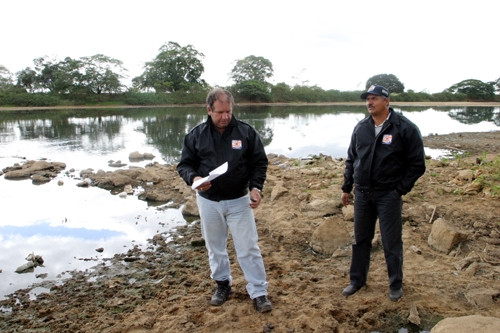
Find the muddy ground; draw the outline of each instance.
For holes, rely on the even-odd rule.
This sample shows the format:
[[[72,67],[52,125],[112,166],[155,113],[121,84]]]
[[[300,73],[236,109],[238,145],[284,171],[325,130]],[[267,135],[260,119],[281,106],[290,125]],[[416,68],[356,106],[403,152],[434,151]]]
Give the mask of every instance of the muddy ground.
[[[458,159],[428,160],[427,170],[410,193],[404,197],[404,296],[397,303],[388,300],[388,280],[381,245],[377,243],[372,255],[372,263],[367,286],[348,299],[340,293],[349,282],[350,246],[345,243],[332,253],[321,253],[311,247],[311,240],[316,229],[326,221],[334,219],[348,235],[352,235],[353,223],[340,204],[343,161],[320,156],[301,161],[271,155],[263,202],[256,212],[261,248],[268,275],[270,297],[274,308],[270,313],[260,314],[255,311],[245,289],[245,282],[229,242],[235,293],[222,307],[208,305],[215,284],[210,280],[207,256],[201,237],[197,218],[172,233],[155,235],[147,250],[136,249],[107,259],[92,272],[74,272],[73,277],[60,286],[46,281],[42,283],[51,290],[31,302],[27,290],[21,290],[0,302],[0,307],[13,310],[1,313],[1,332],[374,332],[396,332],[401,327],[413,332],[429,331],[442,318],[477,314],[500,318],[500,132],[485,133],[466,133],[426,137],[424,141],[427,147],[457,150]],[[181,204],[194,194],[176,175],[173,166],[151,166],[162,175],[141,199],[148,200],[173,200]],[[429,245],[428,238],[436,219],[442,219],[467,236],[465,240],[458,242],[449,253],[440,251]],[[117,192],[110,184],[94,174],[94,182],[104,188]]]

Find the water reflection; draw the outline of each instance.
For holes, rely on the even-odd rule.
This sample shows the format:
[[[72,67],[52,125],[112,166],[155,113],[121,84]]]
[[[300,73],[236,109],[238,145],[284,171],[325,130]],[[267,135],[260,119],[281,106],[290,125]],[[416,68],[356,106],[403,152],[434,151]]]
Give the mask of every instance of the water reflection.
[[[156,233],[167,231],[176,226],[186,223],[179,210],[148,206],[134,195],[123,199],[97,188],[80,188],[76,186],[80,171],[87,168],[113,170],[108,161],[121,161],[127,166],[143,166],[152,161],[128,161],[128,155],[134,151],[156,155],[153,162],[174,163],[178,161],[184,136],[190,129],[207,119],[204,107],[179,107],[175,108],[149,108],[94,110],[64,110],[0,112],[0,169],[31,159],[45,158],[67,164],[66,172],[46,185],[33,186],[29,180],[9,181],[0,176],[0,201],[2,205],[2,218],[0,222],[0,297],[41,280],[37,276],[55,280],[63,272],[75,269],[87,269],[106,258],[125,251],[132,246],[141,246]],[[261,135],[267,152],[293,157],[305,157],[322,153],[336,157],[345,157],[353,126],[366,116],[366,108],[362,106],[240,106],[235,109],[235,116],[253,125]],[[423,135],[457,132],[499,130],[499,108],[418,108],[396,109],[418,125]],[[28,254],[33,252],[44,257],[45,266],[36,268],[34,273],[20,275],[14,272]],[[103,253],[95,252],[96,248],[104,248]],[[63,180],[64,186],[57,185],[57,180]]]
[[[467,124],[477,124],[485,121],[494,123],[496,126],[500,126],[500,115],[499,108],[489,107],[464,107],[466,108],[454,109],[449,112],[450,117],[462,123]]]

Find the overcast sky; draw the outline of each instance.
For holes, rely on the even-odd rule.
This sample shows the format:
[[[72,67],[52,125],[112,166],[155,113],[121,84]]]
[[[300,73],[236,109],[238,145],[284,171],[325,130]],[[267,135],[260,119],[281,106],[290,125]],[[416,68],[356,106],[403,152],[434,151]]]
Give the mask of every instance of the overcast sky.
[[[0,63],[13,73],[34,65],[32,60],[45,55],[61,60],[68,56],[74,58],[102,54],[122,61],[130,79],[141,74],[145,62],[153,60],[161,46],[172,40],[183,46],[191,45],[206,56],[203,60],[205,71],[202,78],[212,85],[230,85],[228,75],[236,61],[250,55],[265,57],[273,63],[274,72],[272,83],[318,85],[324,89],[351,90],[363,90],[368,77],[379,74],[395,74],[407,89],[435,93],[463,80],[472,78],[488,82],[500,78],[500,50],[499,25],[500,1],[496,0],[411,0],[359,1],[311,0],[304,1],[286,0],[211,1],[207,0],[140,0],[11,0],[2,1],[0,19],[1,42]]]

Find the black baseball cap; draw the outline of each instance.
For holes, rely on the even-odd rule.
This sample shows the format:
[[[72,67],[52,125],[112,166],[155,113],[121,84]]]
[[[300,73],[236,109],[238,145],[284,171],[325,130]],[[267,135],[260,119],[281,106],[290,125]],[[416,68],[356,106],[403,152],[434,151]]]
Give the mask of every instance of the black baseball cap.
[[[378,85],[371,85],[368,90],[364,93],[360,95],[361,99],[366,99],[366,98],[369,94],[378,95],[380,96],[389,97],[389,91],[385,87]]]

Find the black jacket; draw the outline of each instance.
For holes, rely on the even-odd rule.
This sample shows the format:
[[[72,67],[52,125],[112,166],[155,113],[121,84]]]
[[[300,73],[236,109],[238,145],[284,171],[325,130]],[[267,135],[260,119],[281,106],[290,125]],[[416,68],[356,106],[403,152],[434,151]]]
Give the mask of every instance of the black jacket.
[[[402,196],[410,191],[419,177],[425,172],[425,156],[422,138],[417,126],[405,117],[390,108],[391,115],[384,124],[380,133],[375,138],[374,121],[370,116],[360,121],[355,127],[353,131],[346,161],[342,191],[349,194],[354,186],[360,190],[371,191],[397,190]]]
[[[268,160],[261,140],[255,129],[247,123],[237,120],[233,115],[229,125],[222,134],[215,128],[209,116],[207,121],[196,126],[185,136],[180,162],[177,166],[177,170],[186,183],[191,186],[196,176],[206,177],[214,169],[227,161],[228,169],[226,173],[211,181],[212,185],[208,191],[199,192],[200,195],[210,200],[218,201],[235,199],[243,196],[248,193],[249,189],[256,188],[262,190],[266,175]]]

